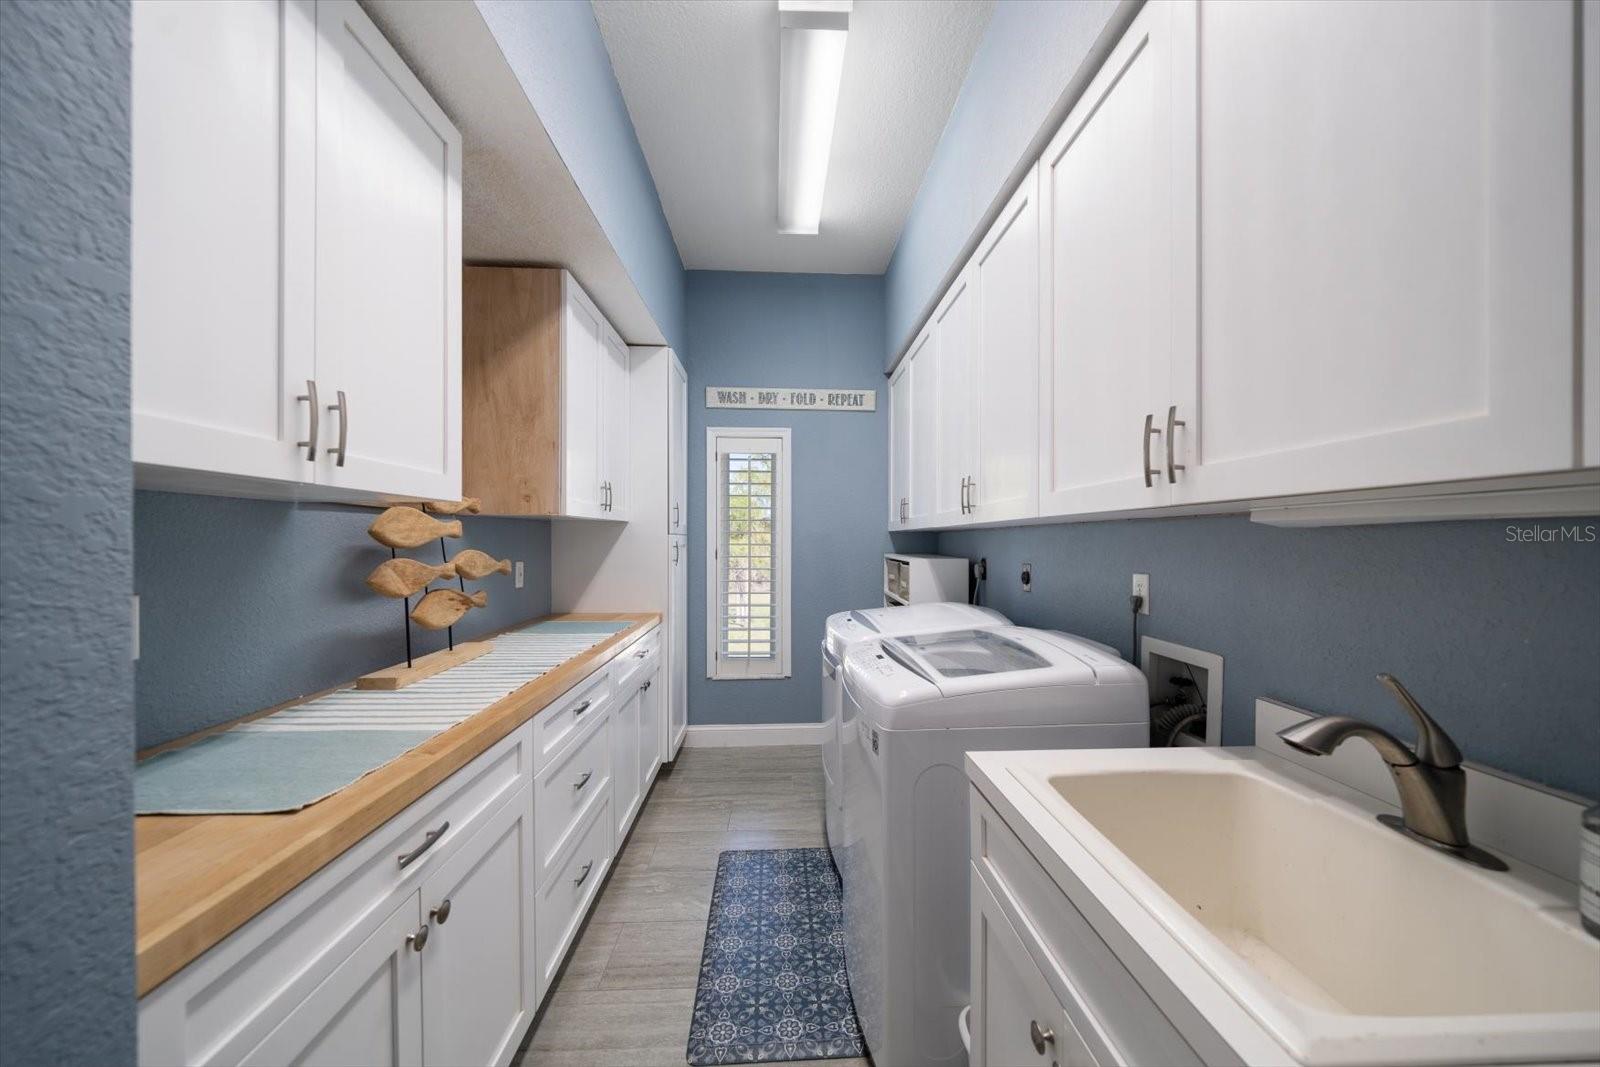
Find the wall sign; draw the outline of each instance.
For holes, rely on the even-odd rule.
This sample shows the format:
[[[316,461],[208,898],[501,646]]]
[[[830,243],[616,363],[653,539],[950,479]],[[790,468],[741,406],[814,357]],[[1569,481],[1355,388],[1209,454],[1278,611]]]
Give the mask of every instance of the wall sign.
[[[706,408],[726,408],[874,412],[876,408],[876,390],[742,387],[708,387],[706,391]]]

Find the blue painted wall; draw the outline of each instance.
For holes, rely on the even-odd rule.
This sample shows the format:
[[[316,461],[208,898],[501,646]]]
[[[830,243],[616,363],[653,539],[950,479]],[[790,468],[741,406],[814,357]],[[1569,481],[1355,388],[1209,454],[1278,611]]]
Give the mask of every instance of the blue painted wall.
[[[882,277],[692,271],[688,273],[689,375],[688,459],[690,519],[688,698],[691,724],[817,722],[820,710],[820,639],[827,614],[882,603],[881,556],[892,547],[886,529],[888,411],[882,370],[883,286]],[[706,509],[705,442],[707,426],[791,427],[792,431],[792,677],[780,680],[710,681],[706,676]],[[704,399],[707,386],[758,386],[860,387],[879,391],[878,410],[873,414],[706,409]]]
[[[522,85],[558,151],[668,341],[681,353],[685,346],[683,266],[588,0],[478,0],[478,7]]]
[[[1137,571],[1151,575],[1151,615],[1140,618],[1140,632],[1224,656],[1224,742],[1251,744],[1255,698],[1273,696],[1310,711],[1359,715],[1410,738],[1415,730],[1373,677],[1382,670],[1399,676],[1474,761],[1592,797],[1600,796],[1600,689],[1595,676],[1600,628],[1600,519],[1488,521],[1281,530],[1235,516],[1101,522],[942,533],[939,551],[988,560],[987,603],[1021,623],[1078,632],[1130,652],[1129,576]],[[1509,541],[1507,527],[1587,531],[1588,541]],[[1022,562],[1033,563],[1034,591],[1022,594],[1017,576]]]
[[[129,614],[132,562],[129,444],[129,9],[124,2],[0,5],[0,501],[0,873],[0,1058],[15,1064],[131,1064],[135,1051],[132,843],[133,696]]]
[[[997,4],[910,211],[886,273],[886,350],[890,361],[898,355],[928,312],[988,216],[1001,208],[1023,165],[1039,153],[1078,90],[1086,61],[1098,45],[1109,44],[1124,5],[1117,0],[1008,0]]]
[[[141,492],[136,494],[134,591],[140,596],[141,646],[137,669],[138,747],[142,749],[351,679],[404,660],[403,605],[372,594],[363,578],[390,554],[365,534],[377,512],[364,508]],[[466,546],[527,563],[525,588],[514,589],[512,576],[496,575],[468,587],[489,591],[489,606],[470,612],[456,630],[457,638],[468,638],[550,612],[550,539],[548,521],[463,515],[464,538],[447,542],[451,554]],[[413,628],[413,652],[419,655],[445,646],[445,634]],[[437,563],[437,545],[403,554]]]

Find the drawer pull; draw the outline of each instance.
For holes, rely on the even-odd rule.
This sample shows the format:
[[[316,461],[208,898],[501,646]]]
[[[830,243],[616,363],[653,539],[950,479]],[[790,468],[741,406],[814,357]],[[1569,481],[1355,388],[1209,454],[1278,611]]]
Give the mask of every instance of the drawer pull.
[[[429,935],[429,925],[423,924],[418,931],[413,934],[408,934],[406,938],[406,943],[415,951],[420,953],[424,948],[427,942]]]
[[[1150,445],[1152,436],[1159,435],[1162,431],[1153,425],[1153,414],[1147,414],[1144,422],[1143,441],[1143,459],[1144,483],[1146,488],[1152,488],[1154,484],[1153,479],[1160,473],[1159,468],[1153,468],[1150,464]]]
[[[431,918],[440,925],[446,923],[451,913],[452,903],[450,899],[446,898],[436,907],[430,910],[429,914]]]
[[[430,831],[426,834],[423,842],[412,851],[402,854],[398,858],[399,866],[403,869],[419,858],[439,840],[449,828],[450,824],[447,820],[436,830]]]
[[[586,700],[576,706],[573,710],[573,714],[575,718],[581,715],[590,708],[592,701]]]
[[[641,692],[648,691],[652,684],[654,680],[648,680],[643,683],[640,689]]]
[[[574,886],[581,886],[591,872],[594,862],[592,860],[584,864],[579,874],[574,880]]]
[[[307,393],[297,396],[296,400],[308,402],[310,409],[309,434],[307,440],[297,442],[297,447],[307,448],[306,460],[314,462],[316,460],[319,432],[319,423],[321,411],[318,398],[317,386],[315,380],[306,380]]]
[[[572,787],[576,790],[582,790],[592,778],[593,771],[585,771],[577,780]]]
[[[337,447],[327,448],[323,451],[329,454],[337,453],[338,457],[335,465],[341,468],[345,466],[348,452],[347,445],[348,417],[348,408],[345,391],[339,390],[337,394],[337,403],[333,405],[327,405],[327,410],[331,412],[337,412],[339,416],[339,431]]]
[[[1044,1055],[1047,1046],[1053,1043],[1055,1036],[1053,1030],[1046,1028],[1042,1029],[1036,1020],[1031,1020],[1029,1030],[1030,1040],[1037,1054]]]

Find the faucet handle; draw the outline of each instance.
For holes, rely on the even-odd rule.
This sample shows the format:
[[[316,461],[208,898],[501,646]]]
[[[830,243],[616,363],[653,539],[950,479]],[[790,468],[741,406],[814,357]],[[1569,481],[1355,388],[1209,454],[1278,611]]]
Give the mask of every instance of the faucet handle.
[[[1451,738],[1421,706],[1400,681],[1391,674],[1379,673],[1376,679],[1391,691],[1399,703],[1415,720],[1418,732],[1415,753],[1419,762],[1443,769],[1458,767],[1462,760],[1460,751]]]

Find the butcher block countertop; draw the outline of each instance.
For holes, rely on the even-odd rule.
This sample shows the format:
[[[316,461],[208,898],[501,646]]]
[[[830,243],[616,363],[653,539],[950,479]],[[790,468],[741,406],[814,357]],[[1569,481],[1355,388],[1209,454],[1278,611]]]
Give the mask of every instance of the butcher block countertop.
[[[411,804],[610,661],[627,644],[661,619],[658,613],[587,613],[558,615],[519,624],[514,630],[538,621],[627,621],[633,624],[350,785],[331,796],[293,813],[253,815],[139,816],[135,821],[136,936],[137,993],[143,996]]]

